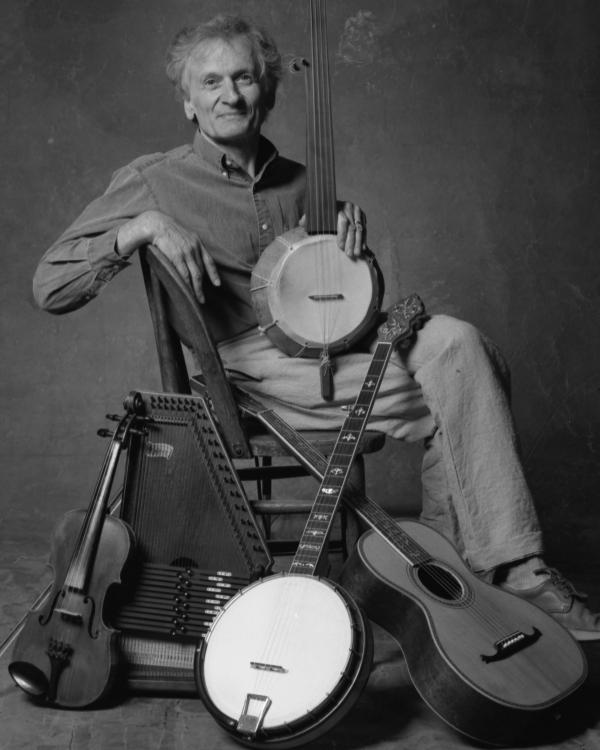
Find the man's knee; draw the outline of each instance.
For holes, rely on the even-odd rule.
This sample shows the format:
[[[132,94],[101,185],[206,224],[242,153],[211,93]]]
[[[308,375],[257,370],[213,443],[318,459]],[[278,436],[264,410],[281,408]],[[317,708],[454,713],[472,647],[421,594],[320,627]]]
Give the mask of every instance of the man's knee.
[[[504,357],[497,345],[474,325],[466,321],[446,315],[436,315],[431,318],[427,325],[433,324],[435,330],[434,334],[439,340],[440,349],[447,347],[466,353],[469,358],[478,359],[484,357],[489,360],[507,389],[510,385],[510,370]]]
[[[448,315],[435,315],[430,318],[423,330],[423,334],[429,339],[428,345],[439,352],[449,349],[459,352],[463,352],[470,358],[476,358],[485,357],[491,361],[500,376],[508,384],[510,377],[510,371],[502,353],[495,343],[471,323]]]

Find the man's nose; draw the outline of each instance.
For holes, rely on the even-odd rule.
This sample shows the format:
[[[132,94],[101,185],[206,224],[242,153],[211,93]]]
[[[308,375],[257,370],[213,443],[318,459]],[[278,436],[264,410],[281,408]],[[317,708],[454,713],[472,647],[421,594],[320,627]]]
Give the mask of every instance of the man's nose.
[[[236,82],[232,79],[225,78],[223,84],[222,95],[222,99],[227,102],[231,104],[235,104],[240,100],[241,96],[239,89]]]

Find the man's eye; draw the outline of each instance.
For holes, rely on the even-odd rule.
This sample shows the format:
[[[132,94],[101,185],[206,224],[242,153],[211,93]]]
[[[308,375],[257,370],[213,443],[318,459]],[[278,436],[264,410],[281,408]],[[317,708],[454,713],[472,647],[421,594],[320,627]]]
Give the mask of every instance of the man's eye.
[[[213,89],[217,87],[219,83],[218,79],[214,78],[206,78],[203,82],[204,87],[209,89]]]
[[[238,81],[244,84],[248,84],[249,85],[253,83],[254,83],[255,79],[253,75],[249,73],[243,73],[238,76]]]

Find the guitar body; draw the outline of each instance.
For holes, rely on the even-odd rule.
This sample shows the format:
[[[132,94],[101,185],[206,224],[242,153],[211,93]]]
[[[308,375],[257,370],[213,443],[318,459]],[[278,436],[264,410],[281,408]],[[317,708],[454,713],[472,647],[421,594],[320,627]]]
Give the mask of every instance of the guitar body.
[[[320,357],[325,345],[331,355],[347,350],[376,325],[383,293],[383,278],[373,256],[368,252],[358,259],[351,259],[338,248],[335,235],[323,234],[309,235],[301,228],[295,228],[277,238],[265,249],[253,271],[250,290],[259,325],[274,344],[288,355],[298,357]]]
[[[425,565],[409,565],[401,554],[375,531],[369,531],[361,537],[342,574],[342,584],[372,620],[384,627],[398,642],[403,652],[412,681],[423,699],[439,716],[460,732],[492,744],[506,744],[521,740],[529,731],[555,725],[566,700],[584,681],[587,671],[585,658],[576,640],[547,613],[526,601],[482,581],[469,570],[453,547],[441,534],[418,522],[402,521],[397,525],[430,554],[433,561]]]
[[[340,720],[354,704],[368,678],[372,660],[372,640],[368,623],[350,596],[341,588],[322,578],[302,575],[280,574],[259,581],[243,589],[226,604],[213,623],[205,639],[199,661],[197,680],[199,691],[207,707],[223,727],[244,744],[261,748],[298,746],[321,735]]]

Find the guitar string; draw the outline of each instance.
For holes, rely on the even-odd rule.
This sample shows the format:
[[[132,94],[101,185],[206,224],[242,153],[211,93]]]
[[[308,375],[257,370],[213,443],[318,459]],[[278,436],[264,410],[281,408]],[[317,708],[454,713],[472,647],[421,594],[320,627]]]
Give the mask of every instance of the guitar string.
[[[274,429],[276,433],[288,434],[287,440],[293,447],[294,443],[301,447],[303,453],[307,456],[313,455],[313,465],[317,465],[322,457],[303,436],[296,432],[273,411],[269,410],[271,415],[262,414],[266,425]],[[377,511],[381,518],[373,520],[368,513],[364,513],[365,520],[373,522],[375,530],[387,541],[396,534],[400,533],[408,538],[410,544],[415,546],[426,552],[419,544],[414,541],[411,536],[399,528],[395,520],[376,504],[366,498],[368,502],[367,508]],[[539,671],[554,685],[560,687],[559,683],[553,677],[544,666],[538,663]],[[507,631],[506,626],[501,634],[505,636],[514,633],[514,628],[510,627]],[[527,673],[531,666],[524,662],[521,671]],[[388,527],[391,531],[387,536],[383,533]],[[392,544],[393,547],[401,547],[401,545]],[[467,615],[472,614],[467,610]],[[404,561],[404,555],[400,558]],[[317,460],[314,460],[315,455]]]
[[[384,519],[383,525],[389,524],[391,531],[386,535],[382,534],[388,542],[391,536],[394,547],[402,547],[393,541],[394,536],[401,533],[410,539],[411,545],[415,545],[429,560],[420,565],[421,569],[426,570],[442,592],[446,593],[450,601],[456,598],[456,583],[448,583],[448,576],[435,566],[436,560],[432,558],[430,554],[406,534],[399,531],[396,523],[382,510],[380,512]],[[466,615],[487,623],[493,632],[497,632],[499,636],[506,636],[514,631],[503,617],[498,617],[493,614],[489,614],[476,602],[466,611]],[[312,451],[312,446],[299,434],[297,441],[304,445],[307,452]],[[461,592],[464,585],[459,584]],[[417,567],[414,563],[411,567]],[[462,580],[458,575],[458,581]],[[284,424],[283,420],[279,420]]]
[[[295,452],[299,459],[308,459],[309,469],[311,462],[313,467],[317,467],[317,472],[322,476],[323,470],[318,468],[326,463],[324,457],[301,435],[292,428],[271,409],[261,409],[261,404],[256,407],[253,403],[250,407],[250,412],[256,416],[256,412],[267,428],[271,429],[276,435],[283,439],[284,443]],[[378,512],[384,520],[375,521],[363,512],[363,516],[382,537],[386,538],[381,529],[387,525],[395,531],[398,529],[396,521],[377,505],[365,497],[367,507]],[[538,663],[537,665],[540,673],[551,683],[560,688],[558,681],[548,674],[548,670]],[[531,667],[523,664],[521,671],[526,676]],[[506,636],[508,632],[505,628],[501,635]],[[510,633],[514,632],[514,627],[510,629]],[[393,548],[397,546],[392,543]],[[401,556],[402,561],[405,556]]]

